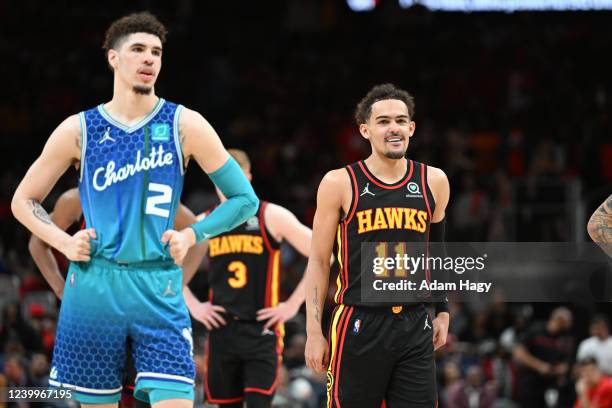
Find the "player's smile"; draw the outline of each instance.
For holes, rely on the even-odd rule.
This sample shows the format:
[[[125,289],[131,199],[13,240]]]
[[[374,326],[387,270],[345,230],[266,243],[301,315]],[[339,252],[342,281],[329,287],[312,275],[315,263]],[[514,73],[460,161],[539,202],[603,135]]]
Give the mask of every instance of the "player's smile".
[[[394,136],[389,136],[385,137],[385,143],[390,146],[394,148],[403,148],[405,139],[403,136],[392,135]]]

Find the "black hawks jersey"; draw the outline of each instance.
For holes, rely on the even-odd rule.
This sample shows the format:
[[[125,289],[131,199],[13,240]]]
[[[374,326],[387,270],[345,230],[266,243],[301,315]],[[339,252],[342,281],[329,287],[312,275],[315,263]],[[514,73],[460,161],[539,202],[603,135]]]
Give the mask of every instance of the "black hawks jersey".
[[[264,219],[264,213],[267,203],[261,200],[258,212],[244,223],[232,230],[219,235],[209,240],[208,254],[209,260],[208,282],[210,287],[209,300],[214,304],[223,306],[228,313],[244,320],[255,320],[257,309],[278,305],[279,288],[280,244],[274,240],[265,226]]]
[[[337,227],[337,249],[339,268],[337,280],[337,289],[334,299],[337,304],[372,306],[377,305],[361,302],[361,244],[365,242],[376,242],[376,255],[383,257],[396,254],[412,254],[426,249],[429,240],[430,224],[435,205],[431,191],[427,184],[427,166],[408,159],[407,171],[404,177],[396,183],[388,184],[376,178],[362,161],[346,166],[351,181],[352,197],[348,213]],[[387,243],[395,243],[391,249]]]

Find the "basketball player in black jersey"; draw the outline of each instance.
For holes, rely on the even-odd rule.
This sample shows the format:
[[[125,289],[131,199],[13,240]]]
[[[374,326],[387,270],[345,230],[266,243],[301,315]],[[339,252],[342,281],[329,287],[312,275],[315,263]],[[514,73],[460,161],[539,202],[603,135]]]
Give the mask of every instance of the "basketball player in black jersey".
[[[283,345],[283,323],[297,313],[305,297],[303,278],[286,302],[279,302],[280,244],[285,238],[301,255],[308,256],[310,249],[312,232],[288,210],[275,204],[261,201],[257,214],[235,229],[208,240],[209,271],[207,275],[210,291],[207,302],[200,302],[186,286],[184,293],[186,303],[193,317],[203,323],[210,331],[206,346],[206,365],[205,392],[208,402],[218,404],[223,408],[242,407],[245,401],[248,408],[269,407],[277,385]],[[249,180],[253,177],[250,171],[251,165],[248,157],[242,150],[228,149],[229,153],[238,163]],[[217,190],[220,200],[224,200],[223,195]]]
[[[388,407],[432,408],[436,406],[435,371],[433,350],[445,345],[449,322],[447,303],[436,303],[436,317],[431,321],[424,304],[415,302],[377,308],[361,299],[361,242],[401,242],[426,245],[427,241],[442,241],[445,210],[449,197],[449,183],[444,171],[404,158],[411,138],[415,130],[413,97],[389,84],[374,87],[357,106],[356,117],[361,135],[370,142],[372,153],[367,159],[327,173],[320,184],[313,227],[313,241],[306,274],[307,340],[305,355],[308,367],[320,372],[327,370],[327,407],[360,408],[377,408],[384,404]],[[338,243],[338,261],[340,269],[337,281],[338,287],[328,343],[323,334],[321,323],[329,276],[329,258],[336,238]]]

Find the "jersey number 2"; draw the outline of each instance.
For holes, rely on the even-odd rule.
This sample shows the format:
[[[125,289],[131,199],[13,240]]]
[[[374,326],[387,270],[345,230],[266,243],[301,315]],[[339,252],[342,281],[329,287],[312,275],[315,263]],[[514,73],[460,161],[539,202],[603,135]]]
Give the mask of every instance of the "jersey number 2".
[[[158,193],[162,193],[160,194],[151,196],[147,198],[145,212],[147,214],[168,218],[171,212],[168,209],[160,208],[159,205],[171,203],[172,195],[172,188],[168,185],[156,183],[149,183],[148,188],[149,192]]]
[[[228,271],[233,273],[235,275],[228,279],[228,283],[231,287],[236,289],[241,288],[245,286],[247,282],[247,266],[243,262],[239,261],[232,261],[228,266]]]

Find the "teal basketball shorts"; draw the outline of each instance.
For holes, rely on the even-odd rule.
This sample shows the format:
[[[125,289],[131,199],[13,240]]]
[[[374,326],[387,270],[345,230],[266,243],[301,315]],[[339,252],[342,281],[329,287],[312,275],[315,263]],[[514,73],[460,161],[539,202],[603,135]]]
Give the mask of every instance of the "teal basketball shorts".
[[[182,270],[173,263],[143,263],[125,266],[98,258],[86,263],[71,263],[67,276],[60,313],[49,383],[51,387],[72,389],[75,399],[83,403],[96,404],[120,401],[127,339],[132,340],[132,355],[137,373],[134,394],[136,398],[149,403],[172,398],[193,399],[195,370],[192,352],[191,322],[182,294]]]

